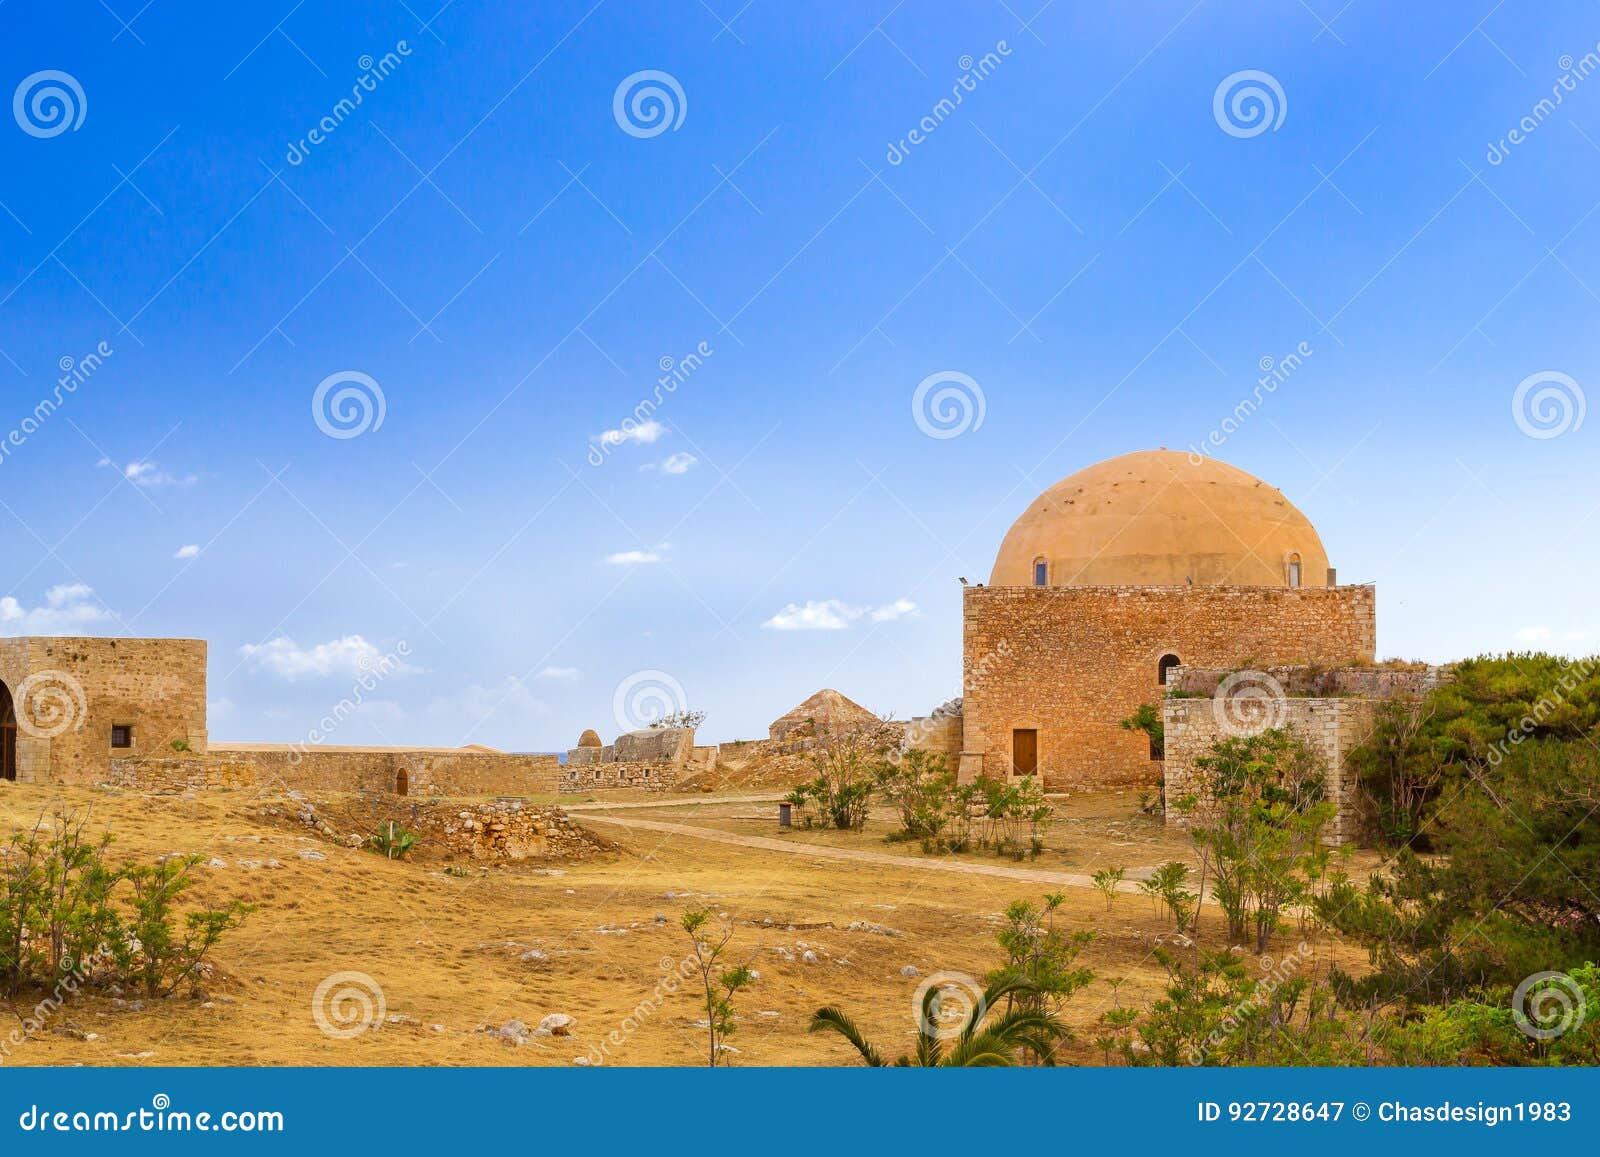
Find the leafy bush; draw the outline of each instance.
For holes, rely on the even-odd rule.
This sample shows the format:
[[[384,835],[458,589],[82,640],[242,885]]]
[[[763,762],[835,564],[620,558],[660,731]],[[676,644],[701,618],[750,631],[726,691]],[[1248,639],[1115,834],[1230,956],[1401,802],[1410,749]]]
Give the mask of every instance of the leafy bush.
[[[1225,912],[1230,942],[1239,943],[1250,934],[1259,953],[1282,924],[1282,912],[1312,897],[1314,885],[1325,876],[1330,852],[1322,842],[1322,832],[1337,812],[1324,797],[1325,771],[1320,757],[1288,727],[1219,741],[1194,761],[1199,780],[1198,791],[1171,804],[1190,819],[1192,836],[1201,856],[1200,891],[1210,877],[1212,895]]]
[[[179,913],[176,900],[191,886],[190,872],[199,857],[171,857],[150,865],[109,863],[110,832],[90,833],[88,814],[59,811],[10,836],[0,862],[0,980],[11,997],[24,987],[59,985],[70,977],[77,983],[114,979],[137,984],[150,996],[166,995],[195,975],[207,952],[252,909],[237,902],[220,909],[201,908]]]

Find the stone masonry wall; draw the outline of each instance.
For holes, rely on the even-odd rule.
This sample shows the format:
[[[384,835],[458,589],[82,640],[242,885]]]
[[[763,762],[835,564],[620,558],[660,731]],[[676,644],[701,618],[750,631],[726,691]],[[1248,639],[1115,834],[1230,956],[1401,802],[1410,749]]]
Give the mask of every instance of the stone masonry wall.
[[[1346,755],[1371,733],[1377,700],[1356,698],[1287,698],[1254,701],[1259,710],[1253,726],[1241,728],[1237,716],[1225,710],[1228,700],[1197,698],[1176,698],[1165,700],[1165,788],[1168,824],[1183,826],[1186,819],[1171,807],[1173,801],[1190,794],[1205,798],[1204,775],[1194,766],[1194,758],[1205,755],[1218,740],[1268,727],[1290,728],[1322,757],[1326,769],[1328,798],[1339,810],[1326,835],[1327,843],[1344,844],[1358,835],[1360,799],[1354,777],[1346,765]]]
[[[585,794],[590,792],[633,788],[648,791],[667,791],[696,769],[684,764],[654,761],[614,762],[581,765],[567,764],[560,769],[559,794]]]
[[[404,770],[407,796],[554,795],[561,770],[556,756],[491,752],[402,749],[364,749],[264,747],[241,746],[236,748],[216,746],[203,758],[118,759],[113,762],[109,781],[118,786],[149,791],[172,790],[178,783],[185,787],[250,786],[277,790],[295,788],[345,792],[362,791],[397,792]]]
[[[206,644],[203,640],[75,637],[57,638],[0,638],[0,678],[11,693],[18,720],[17,749],[19,781],[98,783],[107,779],[112,758],[173,754],[175,740],[196,754],[206,751]],[[131,727],[131,747],[112,749],[112,728],[118,724]]]
[[[1036,729],[1039,767],[1046,789],[1155,785],[1161,777],[1161,762],[1151,760],[1146,736],[1117,727],[1142,704],[1160,705],[1164,692],[1158,678],[1158,662],[1169,653],[1188,665],[1218,667],[1315,663],[1324,666],[1372,662],[1375,657],[1375,593],[1371,587],[1298,588],[1246,587],[968,587],[964,591],[964,723],[962,775],[1004,776],[1012,771],[1012,731]]]

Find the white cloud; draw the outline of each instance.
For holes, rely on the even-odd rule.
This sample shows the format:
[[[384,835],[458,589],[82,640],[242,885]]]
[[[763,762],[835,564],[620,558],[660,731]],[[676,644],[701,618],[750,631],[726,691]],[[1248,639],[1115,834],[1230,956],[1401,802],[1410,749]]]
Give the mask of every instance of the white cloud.
[[[115,468],[128,480],[139,486],[149,488],[165,486],[185,486],[195,484],[199,479],[194,475],[179,476],[160,468],[153,460],[132,460],[124,466],[119,466],[107,458],[101,458],[97,465]]]
[[[854,606],[837,599],[809,600],[803,604],[790,603],[762,624],[764,628],[783,631],[844,630],[860,619],[867,618],[874,622],[894,621],[912,614],[916,611],[916,605],[908,599],[900,598],[893,602],[874,607]]]
[[[538,674],[538,679],[561,682],[573,682],[577,680],[579,673],[578,669],[573,667],[546,666]]]
[[[174,553],[173,558],[183,560],[192,559],[198,556],[200,552],[200,547],[196,544],[187,544],[182,546]]]
[[[635,565],[657,563],[663,561],[663,554],[657,550],[630,550],[606,555],[606,562],[613,565]]]
[[[46,591],[44,605],[28,608],[13,596],[0,597],[0,634],[19,635],[68,635],[82,632],[83,628],[106,622],[116,617],[94,597],[92,588],[82,583],[56,585]]]
[[[492,720],[499,724],[548,716],[551,710],[522,680],[514,676],[509,676],[494,686],[470,685],[453,695],[434,699],[428,706],[428,714],[448,723],[454,734],[469,734],[480,725]]]
[[[835,599],[818,601],[808,601],[803,605],[791,603],[761,625],[766,628],[789,631],[798,630],[842,630],[848,627],[850,620],[858,615],[859,611]]]
[[[627,419],[619,429],[609,429],[597,436],[596,440],[603,445],[617,446],[631,441],[640,444],[653,444],[666,434],[665,426],[653,420],[636,423]]]
[[[903,597],[873,609],[870,613],[871,620],[875,622],[882,622],[893,621],[914,614],[917,608],[915,603]]]
[[[280,636],[260,645],[246,645],[240,648],[240,655],[258,670],[264,670],[290,682],[305,678],[338,675],[356,677],[367,674],[394,674],[413,673],[419,670],[393,655],[386,656],[374,645],[358,634],[352,634],[304,649],[287,637]]]
[[[1553,633],[1550,628],[1541,626],[1526,627],[1516,632],[1515,639],[1520,642],[1541,642],[1551,640]]]
[[[680,475],[685,474],[697,464],[699,460],[695,455],[685,452],[678,452],[669,456],[660,464],[660,468],[664,473],[672,475]]]

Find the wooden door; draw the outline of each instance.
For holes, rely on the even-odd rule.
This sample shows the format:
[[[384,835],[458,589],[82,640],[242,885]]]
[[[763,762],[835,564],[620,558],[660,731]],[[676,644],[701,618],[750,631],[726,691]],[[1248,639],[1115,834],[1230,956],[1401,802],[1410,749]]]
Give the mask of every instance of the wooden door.
[[[1013,772],[1018,775],[1033,775],[1037,772],[1038,758],[1037,731],[1033,729],[1015,729],[1013,733]]]

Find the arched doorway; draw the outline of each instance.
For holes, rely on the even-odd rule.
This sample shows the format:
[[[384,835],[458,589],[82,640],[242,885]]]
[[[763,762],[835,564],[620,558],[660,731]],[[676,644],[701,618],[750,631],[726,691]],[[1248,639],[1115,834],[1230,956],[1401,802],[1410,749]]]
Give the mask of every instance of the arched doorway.
[[[1168,675],[1171,669],[1182,664],[1180,659],[1176,654],[1167,653],[1162,656],[1158,663],[1158,685],[1165,687]]]
[[[17,777],[17,766],[16,749],[17,729],[12,695],[6,684],[0,680],[0,779],[11,781],[15,781]]]
[[[408,794],[409,788],[409,774],[407,769],[402,767],[398,771],[396,776],[395,791],[397,795],[404,796]]]

